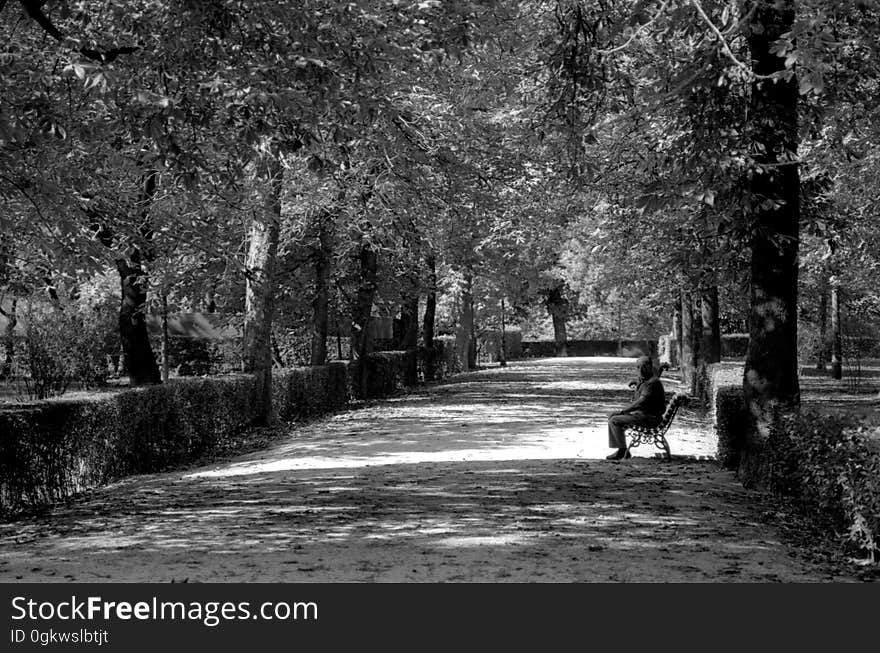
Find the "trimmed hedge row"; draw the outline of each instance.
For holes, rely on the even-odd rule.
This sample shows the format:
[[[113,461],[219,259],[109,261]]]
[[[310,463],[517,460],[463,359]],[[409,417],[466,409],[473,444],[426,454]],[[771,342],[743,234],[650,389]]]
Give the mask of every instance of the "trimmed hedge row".
[[[293,368],[273,372],[273,408],[276,418],[286,422],[345,409],[349,402],[348,379],[348,364],[344,362],[333,362],[324,366]]]
[[[89,488],[99,486],[133,474],[154,472],[194,461],[227,439],[262,421],[269,411],[262,403],[258,380],[249,375],[224,376],[176,379],[166,384],[133,389],[86,399],[57,399],[26,405],[13,406],[0,410],[0,512],[53,503]],[[291,421],[347,408],[355,365],[338,361],[322,367],[293,368],[273,372],[272,410],[276,419]],[[368,357],[367,395],[373,399],[395,393],[402,386],[405,352],[380,352]]]
[[[132,389],[98,398],[75,400],[54,400],[0,411],[0,509],[10,509],[51,503],[80,491],[133,474],[151,472],[192,460],[223,438],[246,428],[257,421],[262,414],[257,384],[252,377],[241,375],[206,379],[184,379],[163,385]]]
[[[582,357],[601,356],[612,357],[621,356],[625,357],[652,356],[657,352],[657,340],[624,340],[619,343],[615,340],[567,340],[566,345],[567,356]],[[552,357],[556,355],[556,343],[552,341],[522,341],[522,356],[527,358]]]
[[[717,460],[724,468],[734,470],[738,469],[745,444],[747,417],[743,387],[743,371],[741,367],[732,367],[717,364],[708,366],[710,408],[713,422],[717,435]]]
[[[403,387],[408,354],[404,351],[384,351],[370,354],[366,359],[366,380],[364,386],[365,392],[361,392],[360,384],[358,383],[362,361],[354,361],[348,364],[349,376],[349,389],[352,397],[358,399],[370,399],[388,396],[393,394]]]

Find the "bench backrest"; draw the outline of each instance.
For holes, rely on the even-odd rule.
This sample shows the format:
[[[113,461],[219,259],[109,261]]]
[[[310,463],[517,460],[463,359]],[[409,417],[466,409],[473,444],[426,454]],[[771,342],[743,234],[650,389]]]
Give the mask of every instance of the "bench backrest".
[[[664,430],[668,428],[675,416],[680,406],[684,404],[688,397],[686,394],[677,392],[673,396],[666,408],[661,420],[659,427]]]

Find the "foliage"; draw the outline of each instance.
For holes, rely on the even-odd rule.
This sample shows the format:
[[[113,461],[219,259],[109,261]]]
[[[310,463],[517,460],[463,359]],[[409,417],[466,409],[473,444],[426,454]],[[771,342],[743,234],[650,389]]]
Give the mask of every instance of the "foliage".
[[[24,340],[26,364],[28,375],[24,380],[30,397],[40,399],[63,394],[75,380],[85,388],[94,388],[105,384],[108,376],[108,355],[113,352],[107,348],[108,333],[113,334],[113,327],[103,320],[100,312],[82,304],[70,302],[67,306],[32,306],[25,314]]]
[[[402,388],[407,360],[407,353],[400,351],[387,351],[368,354],[366,360],[354,361],[349,364],[349,386],[352,397],[359,399],[370,399],[392,395]],[[361,365],[366,365],[366,379],[363,397],[359,389],[359,384],[354,381],[359,379]]]
[[[302,367],[282,370],[273,375],[273,408],[279,420],[288,421],[303,419],[343,409],[348,406],[348,364],[340,362],[335,362],[324,366]]]
[[[787,416],[771,434],[769,441],[770,486],[773,491],[789,499],[809,516],[819,527],[835,533],[850,551],[868,555],[873,561],[880,547],[880,452],[869,444],[870,429],[851,418],[812,412],[805,412],[798,415]]]
[[[713,365],[708,368],[710,406],[717,438],[717,460],[722,467],[733,470],[738,469],[745,442],[745,434],[748,427],[743,384],[743,371],[741,367],[727,368],[717,365]]]

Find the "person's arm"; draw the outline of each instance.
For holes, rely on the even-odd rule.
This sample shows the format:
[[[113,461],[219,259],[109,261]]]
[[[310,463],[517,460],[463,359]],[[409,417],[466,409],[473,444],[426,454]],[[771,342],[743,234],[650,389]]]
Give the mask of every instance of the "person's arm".
[[[620,414],[628,414],[634,411],[641,409],[647,400],[648,394],[644,391],[646,383],[642,385],[639,389],[639,395],[635,401],[631,404],[617,413]]]

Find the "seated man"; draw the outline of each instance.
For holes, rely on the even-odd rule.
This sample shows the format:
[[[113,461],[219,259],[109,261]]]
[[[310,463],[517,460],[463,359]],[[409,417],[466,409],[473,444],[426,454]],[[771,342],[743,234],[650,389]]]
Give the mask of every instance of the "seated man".
[[[666,403],[665,392],[659,377],[655,375],[651,359],[647,357],[642,357],[637,362],[639,373],[639,381],[635,389],[635,399],[632,404],[609,418],[609,446],[617,448],[616,452],[606,457],[610,460],[619,460],[625,457],[629,458],[624,433],[625,428],[632,426],[642,426],[650,428],[658,425],[664,412]]]

